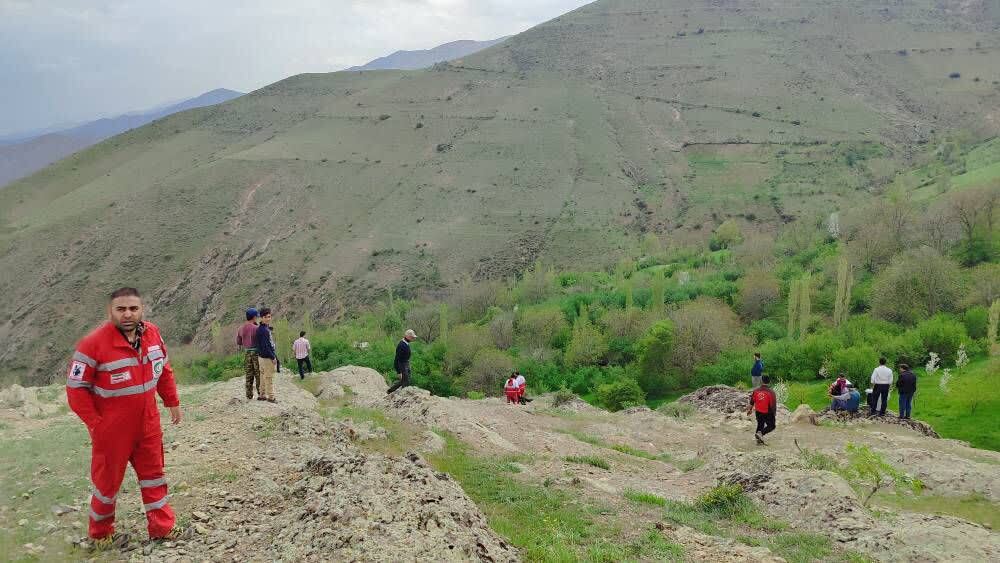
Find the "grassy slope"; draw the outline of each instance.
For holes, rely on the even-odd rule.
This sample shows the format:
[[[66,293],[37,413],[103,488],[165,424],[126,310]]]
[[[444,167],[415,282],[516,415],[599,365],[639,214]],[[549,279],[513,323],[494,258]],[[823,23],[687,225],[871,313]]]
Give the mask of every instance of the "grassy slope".
[[[913,417],[927,422],[943,437],[965,440],[975,447],[1000,451],[1000,426],[996,425],[997,415],[1000,411],[1000,394],[996,393],[997,376],[1000,371],[1000,357],[972,363],[961,370],[954,370],[946,394],[941,392],[939,385],[941,371],[928,376],[922,369],[916,371],[918,378],[918,389],[913,406]],[[827,407],[829,403],[826,393],[829,382],[808,383],[790,383],[788,407],[792,409],[802,403],[806,403],[816,410]],[[896,395],[894,391],[890,399],[890,409],[896,411]],[[859,386],[864,382],[856,382]]]
[[[136,284],[150,295],[155,319],[178,342],[208,336],[210,322],[235,323],[244,305],[278,305],[285,315],[332,319],[390,286],[401,292],[450,283],[462,274],[509,276],[542,255],[558,263],[602,267],[645,232],[657,232],[678,243],[703,240],[726,216],[752,216],[762,230],[771,229],[785,217],[823,214],[867,198],[867,187],[905,165],[914,145],[940,132],[969,127],[982,137],[1000,131],[995,119],[981,119],[999,104],[992,61],[1000,44],[991,27],[999,15],[972,6],[944,12],[929,0],[878,8],[857,0],[831,8],[819,1],[740,8],[675,2],[599,1],[450,66],[428,71],[343,73],[295,76],[221,106],[177,114],[99,144],[0,191],[0,306],[13,321],[0,325],[0,377],[49,381],[73,340],[101,314],[103,296],[113,285]],[[638,185],[621,171],[628,165],[644,170]],[[948,79],[943,68],[983,79]],[[870,155],[849,165],[844,151]]]

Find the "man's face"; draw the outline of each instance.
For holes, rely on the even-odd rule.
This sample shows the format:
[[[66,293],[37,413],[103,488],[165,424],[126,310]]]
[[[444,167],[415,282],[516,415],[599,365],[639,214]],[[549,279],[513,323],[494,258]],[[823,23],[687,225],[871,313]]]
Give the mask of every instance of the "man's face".
[[[267,315],[260,317],[259,318],[260,322],[264,323],[265,324],[271,324],[272,318],[272,314],[267,314]]]
[[[113,299],[109,306],[109,313],[111,321],[120,329],[126,332],[130,332],[136,329],[143,316],[143,306],[140,298],[133,296],[124,296]]]

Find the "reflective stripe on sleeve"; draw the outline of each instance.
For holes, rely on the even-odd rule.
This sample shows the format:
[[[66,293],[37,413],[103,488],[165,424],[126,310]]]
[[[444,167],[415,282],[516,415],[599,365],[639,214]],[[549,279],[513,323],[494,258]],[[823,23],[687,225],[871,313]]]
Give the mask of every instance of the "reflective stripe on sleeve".
[[[144,504],[143,507],[145,511],[149,511],[159,509],[166,505],[168,501],[170,495],[166,495],[161,499],[151,503]]]
[[[97,367],[97,362],[93,359],[79,351],[75,351],[72,357],[73,360],[79,361],[91,367]]]
[[[125,367],[138,366],[140,362],[135,358],[126,358],[114,361],[97,365],[96,369],[99,371],[110,371]]]
[[[142,488],[150,488],[165,485],[166,483],[165,477],[160,477],[160,478],[148,480],[140,480],[138,485]]]
[[[67,380],[67,387],[74,388],[92,388],[92,383],[84,381]]]

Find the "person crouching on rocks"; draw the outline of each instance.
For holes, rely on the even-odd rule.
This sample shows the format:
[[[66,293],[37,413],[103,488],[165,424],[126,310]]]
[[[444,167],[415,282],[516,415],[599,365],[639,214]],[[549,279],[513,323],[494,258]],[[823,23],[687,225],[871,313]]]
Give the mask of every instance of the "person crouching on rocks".
[[[513,372],[506,382],[504,388],[504,392],[507,400],[507,404],[520,404],[520,390],[516,381],[515,375]]]
[[[749,398],[749,406],[747,412],[747,416],[753,411],[755,414],[757,422],[755,437],[758,444],[765,444],[763,436],[773,431],[776,427],[776,411],[777,403],[776,396],[773,390],[769,388],[770,377],[764,375],[760,386],[752,391]]]
[[[526,397],[526,381],[523,375],[521,375],[519,371],[515,371],[515,381],[517,385],[518,389],[518,401],[521,405],[525,405],[533,400]]]

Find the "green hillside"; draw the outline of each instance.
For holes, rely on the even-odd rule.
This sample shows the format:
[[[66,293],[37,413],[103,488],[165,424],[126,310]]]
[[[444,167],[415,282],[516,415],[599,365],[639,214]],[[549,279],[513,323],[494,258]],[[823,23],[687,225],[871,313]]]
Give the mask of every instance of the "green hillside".
[[[1000,133],[999,10],[988,0],[957,4],[912,0],[884,7],[859,1],[762,3],[597,1],[465,59],[422,71],[345,72],[292,77],[220,106],[181,113],[103,142],[0,191],[0,305],[9,319],[0,325],[0,379],[52,380],[74,339],[99,318],[108,289],[133,283],[147,293],[151,315],[176,342],[207,344],[212,323],[234,324],[246,304],[276,305],[286,317],[333,320],[391,289],[399,296],[448,286],[467,275],[475,279],[512,277],[540,257],[552,264],[602,269],[631,251],[650,232],[669,245],[703,244],[719,224],[732,217],[747,231],[769,231],[862,203],[896,182],[896,171],[914,169],[934,145],[957,131],[976,141]],[[951,186],[980,181],[955,171]],[[983,175],[997,170],[976,165]]]

